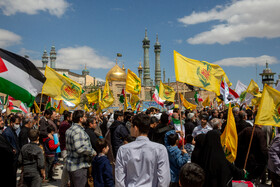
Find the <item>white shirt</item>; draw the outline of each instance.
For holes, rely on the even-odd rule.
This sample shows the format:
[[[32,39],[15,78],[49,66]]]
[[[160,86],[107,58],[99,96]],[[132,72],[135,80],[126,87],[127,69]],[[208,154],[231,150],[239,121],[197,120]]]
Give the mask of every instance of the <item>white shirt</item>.
[[[121,146],[118,151],[116,160],[115,177],[116,187],[161,187],[165,187],[169,186],[170,180],[170,170],[168,158],[168,154],[166,149],[163,145],[156,143],[150,141],[147,137],[143,136],[138,136],[135,141],[125,145]]]

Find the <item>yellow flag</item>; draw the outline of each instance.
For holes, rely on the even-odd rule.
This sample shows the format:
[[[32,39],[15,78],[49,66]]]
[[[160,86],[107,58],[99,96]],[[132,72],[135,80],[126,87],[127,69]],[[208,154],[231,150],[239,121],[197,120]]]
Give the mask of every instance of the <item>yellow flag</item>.
[[[130,70],[128,69],[127,73],[126,84],[126,91],[132,94],[138,95],[141,91],[141,79],[134,73]]]
[[[89,103],[99,103],[99,102],[101,99],[101,90],[99,89],[91,93],[87,94],[86,93],[86,97]]]
[[[218,95],[220,95],[220,87],[222,79],[224,76],[228,86],[232,86],[228,79],[223,69],[218,65],[209,63],[205,61],[200,61],[192,59],[187,58],[178,53],[179,52],[174,51],[174,61],[176,80],[177,81],[189,84],[198,87],[202,88],[206,90],[215,92]]]
[[[192,109],[192,110],[196,109],[197,106],[188,102],[180,92],[180,98],[184,107],[187,109]]]
[[[86,104],[84,106],[84,110],[87,112],[89,112],[89,110]]]
[[[124,96],[124,112],[127,110],[128,106],[128,104],[126,94]]]
[[[60,104],[59,111],[60,115],[61,113],[62,115],[65,110],[69,111],[68,107],[66,106],[65,105],[63,101],[61,99]]]
[[[252,79],[248,87],[247,88],[246,92],[247,92],[253,95],[253,96],[260,97],[261,97],[261,94],[259,90],[259,87],[256,82]]]
[[[202,103],[203,106],[205,107],[210,105],[210,100],[209,95]]]
[[[162,99],[167,101],[174,102],[175,92],[173,88],[164,84],[160,81],[159,93],[159,97]]]
[[[35,111],[36,113],[40,113],[40,109],[36,102],[37,101],[34,101],[34,105]]]
[[[74,81],[58,73],[50,67],[46,66],[45,73],[45,77],[47,78],[44,84],[42,89],[42,93],[51,97],[56,100],[65,100],[77,105],[80,103],[80,98],[82,91],[81,85]]]
[[[136,110],[137,103],[141,100],[140,99],[136,94],[135,96],[134,93],[130,99],[130,101],[131,107],[133,111]]]
[[[273,88],[265,84],[261,99],[255,122],[255,124],[260,125],[269,125],[276,126],[280,127],[280,92]]]
[[[105,108],[107,108],[111,105],[113,104],[114,100],[113,94],[112,93],[110,89],[108,80],[106,80],[106,81],[103,92],[102,101],[100,103],[101,110]]]
[[[223,102],[222,101],[220,98],[216,97],[217,104],[219,105]]]
[[[224,152],[228,161],[232,163],[235,161],[237,153],[238,142],[238,138],[237,133],[235,120],[232,111],[231,102],[229,105],[227,120],[227,123],[224,131],[220,138],[221,138],[221,143],[224,150]]]

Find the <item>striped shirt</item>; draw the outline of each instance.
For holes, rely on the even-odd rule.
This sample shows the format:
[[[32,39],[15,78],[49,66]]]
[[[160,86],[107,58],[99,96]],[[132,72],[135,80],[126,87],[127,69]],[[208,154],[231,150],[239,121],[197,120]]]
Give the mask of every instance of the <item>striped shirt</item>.
[[[89,137],[82,126],[76,123],[74,123],[66,132],[66,148],[67,152],[66,165],[67,170],[71,172],[75,171],[79,169],[86,168],[90,167],[90,164],[93,157],[96,153],[92,147],[90,142],[90,138]]]

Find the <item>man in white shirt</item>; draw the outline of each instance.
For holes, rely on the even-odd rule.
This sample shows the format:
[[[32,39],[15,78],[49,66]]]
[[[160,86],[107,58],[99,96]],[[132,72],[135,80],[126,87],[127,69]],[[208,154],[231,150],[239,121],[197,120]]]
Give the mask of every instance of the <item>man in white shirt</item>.
[[[122,186],[130,187],[135,186],[139,187],[143,186],[160,187],[164,187],[169,186],[170,180],[170,169],[168,159],[168,154],[166,149],[163,145],[156,143],[150,141],[147,136],[150,126],[150,117],[145,114],[138,114],[132,119],[131,134],[132,136],[137,137],[135,141],[120,147],[117,153],[115,173],[115,177],[116,187],[124,187]]]

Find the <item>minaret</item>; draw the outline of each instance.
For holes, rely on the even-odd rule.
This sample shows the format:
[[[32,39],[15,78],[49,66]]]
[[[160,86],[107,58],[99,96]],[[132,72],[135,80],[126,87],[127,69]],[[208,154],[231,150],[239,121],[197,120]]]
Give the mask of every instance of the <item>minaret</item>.
[[[55,46],[53,46],[51,47],[50,56],[50,67],[52,68],[56,68],[56,64],[55,63],[56,59],[56,55]]]
[[[142,84],[142,75],[143,69],[141,65],[141,60],[139,63],[138,71],[139,77],[141,81]]]
[[[266,63],[266,67],[263,71],[263,73],[259,74],[262,76],[262,80],[263,86],[266,84],[272,87],[274,86],[274,75],[277,73],[273,73],[271,69],[269,68],[268,67],[268,63]]]
[[[142,40],[144,52],[144,73],[143,82],[143,86],[151,86],[150,72],[149,59],[149,55],[150,41],[147,36],[147,29],[145,29],[145,37],[143,41]]]
[[[166,71],[165,73],[165,68],[163,68],[163,83],[165,83],[165,75]]]
[[[85,68],[82,72],[83,77],[84,76],[89,75],[89,71],[86,66],[85,64]]]
[[[160,43],[158,41],[158,33],[156,36],[156,42],[154,46],[155,58],[155,85],[160,85],[161,77],[160,61],[160,57],[161,47]]]
[[[42,58],[42,67],[45,68],[47,66],[48,62],[48,57],[46,49],[45,48]]]

